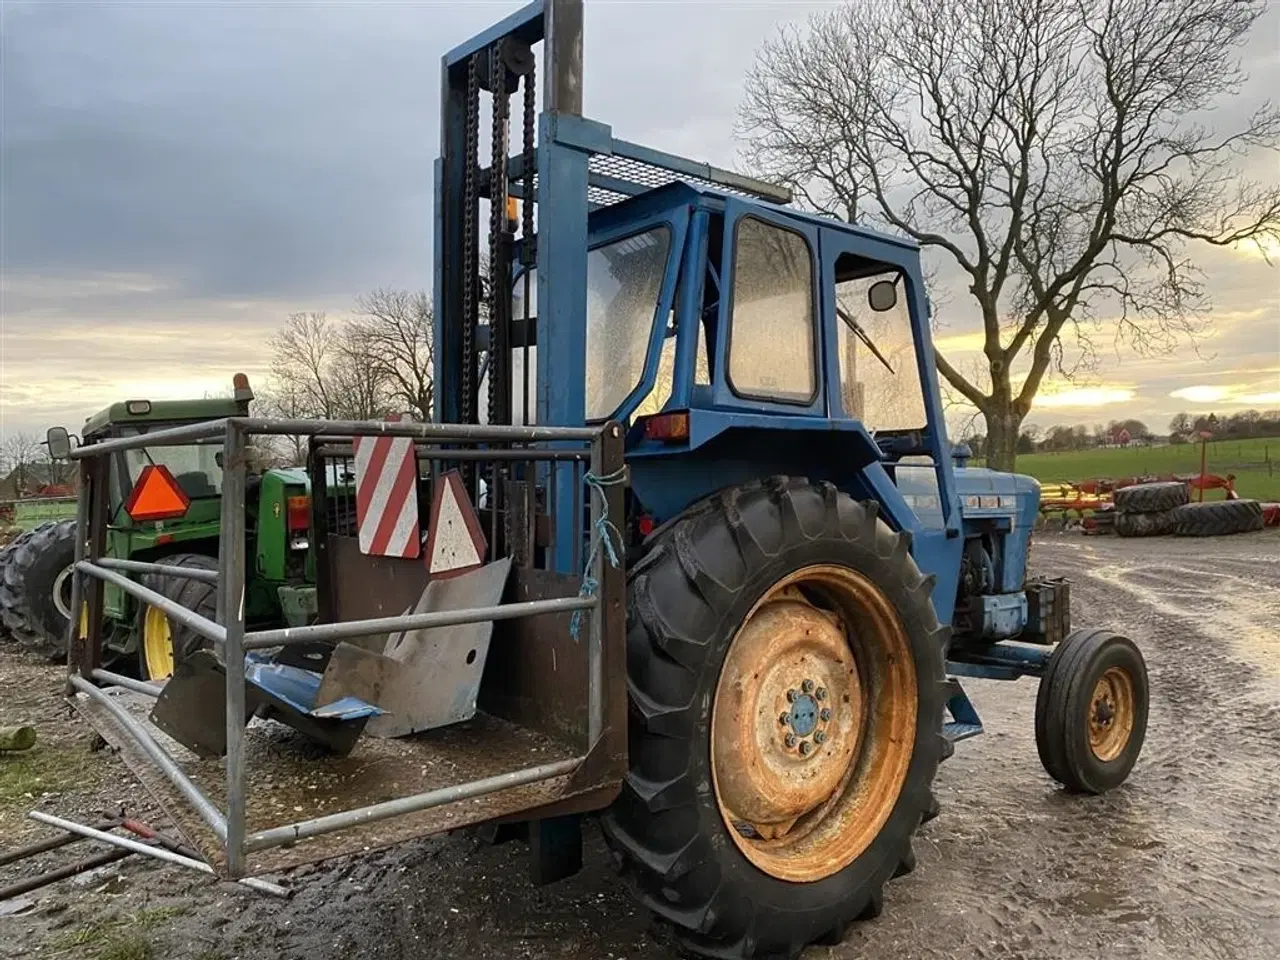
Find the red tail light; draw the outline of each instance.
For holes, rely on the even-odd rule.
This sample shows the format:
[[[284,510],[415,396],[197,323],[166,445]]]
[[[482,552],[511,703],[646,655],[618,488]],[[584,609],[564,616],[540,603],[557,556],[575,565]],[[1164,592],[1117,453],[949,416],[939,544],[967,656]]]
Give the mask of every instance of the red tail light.
[[[652,416],[645,420],[645,439],[671,443],[682,442],[689,440],[689,415],[686,410]]]
[[[311,500],[309,496],[293,496],[287,498],[286,504],[287,510],[287,528],[290,532],[305,531],[310,527]]]

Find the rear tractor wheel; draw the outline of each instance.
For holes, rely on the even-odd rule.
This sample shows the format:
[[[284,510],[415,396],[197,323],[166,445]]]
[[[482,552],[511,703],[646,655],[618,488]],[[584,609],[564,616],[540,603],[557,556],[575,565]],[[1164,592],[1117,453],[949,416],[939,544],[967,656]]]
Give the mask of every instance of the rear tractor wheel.
[[[630,771],[620,798],[604,816],[605,833],[642,899],[694,952],[719,958],[793,957],[811,943],[838,943],[852,921],[879,913],[884,883],[914,867],[911,838],[923,818],[936,810],[930,786],[947,745],[941,736],[946,632],[938,624],[930,598],[931,581],[920,573],[909,553],[909,540],[877,519],[876,504],[857,504],[832,486],[784,479],[734,489],[696,506],[656,535],[629,580]]]
[[[1053,778],[1073,792],[1099,794],[1120,785],[1131,772],[1144,742],[1148,713],[1148,676],[1141,652],[1129,639],[1103,629],[1075,631],[1059,644],[1050,658],[1038,692],[1035,721],[1037,746],[1043,766]]]
[[[164,680],[171,676],[178,662],[207,644],[206,640],[189,628],[174,621],[160,608],[144,603],[137,614],[139,672],[145,680]],[[211,620],[216,618],[216,584],[182,577],[148,574],[143,581],[143,585]],[[179,554],[162,558],[164,565],[216,571],[218,563],[214,558],[199,554]]]
[[[71,583],[74,564],[76,525],[74,520],[43,523],[28,535],[11,543],[2,572],[4,583],[0,595],[0,613],[5,625],[16,639],[52,659],[65,658],[70,612]]]

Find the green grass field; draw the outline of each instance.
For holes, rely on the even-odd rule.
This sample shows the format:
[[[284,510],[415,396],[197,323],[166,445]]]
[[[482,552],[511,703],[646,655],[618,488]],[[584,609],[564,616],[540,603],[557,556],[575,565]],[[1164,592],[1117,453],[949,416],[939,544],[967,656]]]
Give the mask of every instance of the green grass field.
[[[1147,474],[1198,474],[1200,467],[1200,444],[1186,444],[1144,448],[1136,447],[1018,455],[1016,471],[1033,476],[1042,482],[1071,482],[1097,478],[1116,478]],[[1208,443],[1207,472],[1224,476],[1234,473],[1239,496],[1266,501],[1280,501],[1280,437],[1248,440],[1227,440]],[[1222,495],[1209,490],[1207,497],[1215,498]]]

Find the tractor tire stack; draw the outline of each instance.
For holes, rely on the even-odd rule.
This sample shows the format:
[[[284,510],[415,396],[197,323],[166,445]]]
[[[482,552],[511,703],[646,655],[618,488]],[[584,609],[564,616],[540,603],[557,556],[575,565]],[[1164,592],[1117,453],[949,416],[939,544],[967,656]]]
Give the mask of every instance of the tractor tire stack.
[[[1114,491],[1113,498],[1115,515],[1114,524],[1115,533],[1122,537],[1142,537],[1168,535],[1175,532],[1176,524],[1173,517],[1174,511],[1189,503],[1190,495],[1188,484],[1180,482],[1154,482],[1123,487]]]
[[[1181,482],[1154,482],[1120,488],[1114,492],[1115,533],[1123,537],[1139,537],[1169,535],[1192,537],[1219,536],[1258,531],[1264,527],[1264,512],[1261,504],[1254,500],[1236,499],[1191,502],[1189,486]]]

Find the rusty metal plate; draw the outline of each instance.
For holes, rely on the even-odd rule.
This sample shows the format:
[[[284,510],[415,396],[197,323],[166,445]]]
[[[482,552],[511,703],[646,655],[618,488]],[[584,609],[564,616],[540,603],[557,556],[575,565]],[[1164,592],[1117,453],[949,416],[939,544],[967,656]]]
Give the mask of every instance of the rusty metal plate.
[[[181,661],[155,701],[150,717],[156,727],[200,757],[220,757],[226,754],[226,715],[225,670],[212,651],[200,650]],[[244,723],[248,721],[262,701],[251,687],[246,687]]]
[[[570,614],[548,614],[497,623],[481,692],[480,706],[483,710],[552,735],[585,743],[587,716],[587,651],[585,643],[575,642],[569,632]],[[505,602],[521,602],[578,596],[581,578],[534,569],[515,569]]]
[[[400,615],[417,604],[428,581],[428,573],[421,559],[414,560],[362,555],[357,538],[329,535],[328,552],[332,590],[331,602],[334,621],[350,621]],[[385,636],[351,640],[357,646],[381,652],[386,642]]]

